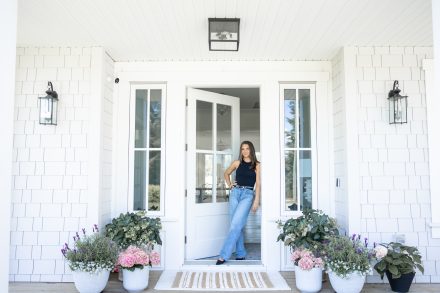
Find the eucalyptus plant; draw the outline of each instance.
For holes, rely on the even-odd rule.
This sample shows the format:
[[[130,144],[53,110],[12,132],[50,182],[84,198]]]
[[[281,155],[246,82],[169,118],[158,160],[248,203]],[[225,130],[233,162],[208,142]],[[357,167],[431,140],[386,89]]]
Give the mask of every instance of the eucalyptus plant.
[[[377,262],[374,268],[379,274],[383,280],[385,271],[389,271],[392,275],[392,279],[400,278],[402,274],[406,274],[414,272],[417,269],[423,273],[424,273],[424,269],[422,264],[421,257],[420,253],[416,247],[410,246],[406,246],[400,243],[394,242],[389,243],[381,244],[374,249],[379,252],[383,251],[379,262]]]
[[[321,247],[324,242],[329,240],[330,236],[339,235],[336,220],[330,217],[321,211],[313,209],[305,209],[302,215],[296,218],[292,218],[283,223],[281,220],[277,222],[282,231],[278,236],[277,241],[283,241],[285,246],[289,246],[293,249],[302,247],[316,251]]]
[[[145,211],[139,211],[137,212],[128,212],[124,214],[121,213],[118,217],[112,219],[112,222],[105,226],[105,234],[114,241],[116,242],[121,249],[125,249],[132,245],[141,247],[144,246],[151,248],[156,244],[161,245],[162,243],[160,236],[160,231],[162,227],[160,218],[152,218],[145,216]]]

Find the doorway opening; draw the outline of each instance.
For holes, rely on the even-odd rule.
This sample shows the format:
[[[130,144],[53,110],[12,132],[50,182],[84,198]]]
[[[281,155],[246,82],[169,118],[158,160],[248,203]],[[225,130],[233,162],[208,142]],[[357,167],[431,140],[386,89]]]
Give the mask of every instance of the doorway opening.
[[[261,160],[260,147],[260,88],[252,88],[199,88],[189,91],[188,121],[194,121],[192,125],[188,122],[188,142],[195,139],[194,148],[189,142],[187,162],[191,166],[190,160],[194,160],[194,169],[189,168],[188,172],[196,172],[195,176],[187,176],[188,184],[188,194],[195,193],[196,197],[187,196],[186,219],[186,237],[200,237],[202,228],[193,228],[194,225],[198,226],[201,219],[212,220],[219,222],[209,225],[216,231],[204,233],[208,235],[199,242],[203,242],[206,237],[219,237],[208,243],[215,243],[216,248],[204,253],[194,253],[194,250],[200,251],[205,249],[196,244],[191,244],[195,239],[187,239],[185,250],[185,264],[194,261],[199,265],[205,261],[208,265],[217,258],[224,239],[221,234],[227,235],[229,224],[227,207],[229,196],[229,192],[224,184],[223,173],[232,161],[238,159],[240,142],[246,140],[251,141],[255,146],[257,158]],[[250,212],[246,225],[243,230],[245,246],[247,252],[246,261],[235,261],[235,253],[231,256],[229,264],[261,264],[261,205],[256,213]],[[196,201],[200,207],[204,203],[204,211],[210,209],[213,202],[217,202],[217,209],[223,209],[219,216],[215,220],[211,217],[200,217],[195,221],[192,213],[199,207],[191,208]],[[213,136],[213,152],[206,146]],[[229,98],[235,99],[238,104],[228,104]],[[212,94],[212,101],[208,98]],[[191,114],[197,116],[191,118]],[[204,145],[200,149],[198,145]],[[207,98],[201,97],[206,94]],[[195,131],[190,130],[195,127]]]

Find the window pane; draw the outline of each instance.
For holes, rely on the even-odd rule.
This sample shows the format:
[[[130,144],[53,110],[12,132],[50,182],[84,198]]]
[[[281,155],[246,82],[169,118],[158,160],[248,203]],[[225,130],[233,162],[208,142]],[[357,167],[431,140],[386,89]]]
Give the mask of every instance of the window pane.
[[[296,111],[296,90],[292,89],[284,89],[284,123],[285,145],[287,147],[296,147],[295,137],[296,137],[295,117]]]
[[[300,175],[299,182],[300,186],[301,206],[301,210],[312,207],[312,168],[311,155],[311,151],[307,150],[308,151],[300,151],[299,154],[300,161],[299,159],[300,169],[299,168]]]
[[[150,151],[149,164],[149,172],[148,179],[149,177],[148,194],[148,211],[156,211],[160,210],[160,175],[161,151]]]
[[[146,162],[146,151],[135,151],[134,164],[134,203],[133,210],[145,210],[146,206],[145,204],[146,194],[147,175]]]
[[[198,153],[196,159],[196,203],[212,203],[213,176],[213,154],[206,154]]]
[[[296,155],[296,151],[286,151],[285,154],[285,202],[286,210],[298,210],[297,191],[297,168]]]
[[[213,114],[213,104],[208,102],[201,101],[197,101],[196,108],[196,148],[200,150],[212,150],[213,148],[212,142],[213,130],[212,122]]]
[[[298,93],[299,97],[299,148],[311,148],[311,139],[310,116],[310,89],[299,89]]]
[[[232,115],[232,110],[231,106],[219,104],[217,104],[217,150],[219,151],[232,150],[232,142],[231,144],[232,139],[231,135]]]
[[[155,148],[161,148],[161,102],[162,90],[154,89],[156,90],[150,90],[150,131],[149,136],[150,134],[150,138],[149,146]]]
[[[148,115],[147,110],[148,112],[148,90],[144,89],[137,89],[136,92],[135,116],[135,148],[145,148],[147,145],[146,141],[147,139]]]
[[[216,184],[217,189],[217,193],[216,198],[217,196],[217,202],[228,202],[229,200],[229,196],[230,190],[226,188],[226,186],[224,178],[224,173],[227,168],[228,168],[232,161],[232,155],[217,155],[217,186]]]

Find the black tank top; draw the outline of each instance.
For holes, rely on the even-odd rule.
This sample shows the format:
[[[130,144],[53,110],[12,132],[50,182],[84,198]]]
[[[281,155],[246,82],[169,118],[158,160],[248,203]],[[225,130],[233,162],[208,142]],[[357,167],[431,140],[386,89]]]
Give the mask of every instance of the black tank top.
[[[238,185],[241,186],[248,186],[252,187],[255,185],[256,179],[256,171],[251,168],[252,164],[251,162],[248,163],[242,160],[239,166],[236,170],[236,180]]]

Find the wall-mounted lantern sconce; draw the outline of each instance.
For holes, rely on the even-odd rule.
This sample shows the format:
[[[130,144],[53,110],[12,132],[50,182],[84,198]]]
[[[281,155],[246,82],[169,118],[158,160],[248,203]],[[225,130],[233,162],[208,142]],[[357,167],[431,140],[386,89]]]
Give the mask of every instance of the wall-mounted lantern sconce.
[[[395,80],[393,85],[393,89],[389,92],[388,96],[389,106],[389,124],[400,124],[407,123],[407,96],[401,96],[400,93],[399,84],[397,80]]]
[[[209,18],[209,51],[238,51],[239,47],[239,33],[240,19],[236,18]]]
[[[39,97],[39,123],[46,125],[57,125],[57,112],[58,96],[57,92],[53,90],[53,85],[49,80],[48,84],[48,88],[46,92],[47,96],[43,97]]]

